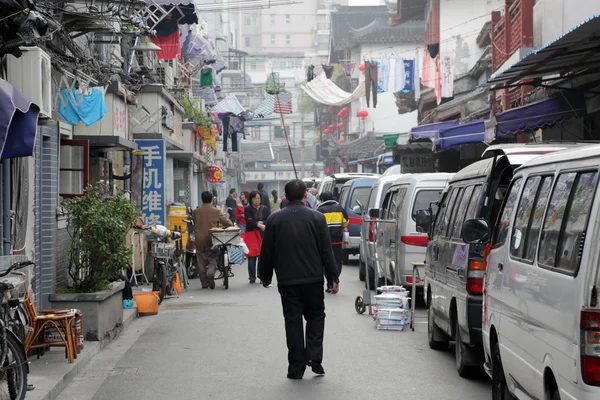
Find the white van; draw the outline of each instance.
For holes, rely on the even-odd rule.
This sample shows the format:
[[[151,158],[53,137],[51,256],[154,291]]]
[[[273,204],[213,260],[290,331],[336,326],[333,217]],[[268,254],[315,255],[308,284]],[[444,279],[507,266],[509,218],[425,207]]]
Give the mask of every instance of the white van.
[[[392,185],[400,175],[384,175],[375,182],[371,188],[367,204],[364,205],[364,217],[365,221],[361,227],[360,247],[359,270],[359,277],[360,281],[365,281],[366,272],[366,268],[369,267],[369,276],[372,277],[375,275],[375,264],[377,222],[370,222],[371,219],[375,220],[380,217],[378,214],[386,194]],[[383,271],[380,271],[379,276],[383,276]]]
[[[384,284],[386,279],[396,284],[403,285],[412,285],[412,262],[425,262],[429,226],[417,226],[415,213],[419,210],[428,209],[431,204],[435,214],[436,207],[435,203],[440,200],[444,189],[453,175],[449,173],[423,173],[421,174],[403,174],[395,180],[386,194],[378,217],[386,222],[378,222],[376,240],[376,262],[378,274],[378,284]],[[417,285],[422,287],[423,283],[418,280]]]
[[[532,159],[515,171],[497,222],[491,230],[484,219],[471,219],[463,222],[462,238],[473,247],[489,242],[484,279],[482,328],[486,370],[493,380],[493,398],[510,398],[510,394],[520,399],[558,400],[563,399],[600,399],[600,307],[598,303],[598,287],[600,283],[600,253],[598,242],[600,231],[600,198],[598,183],[600,164],[600,145],[562,151]]]

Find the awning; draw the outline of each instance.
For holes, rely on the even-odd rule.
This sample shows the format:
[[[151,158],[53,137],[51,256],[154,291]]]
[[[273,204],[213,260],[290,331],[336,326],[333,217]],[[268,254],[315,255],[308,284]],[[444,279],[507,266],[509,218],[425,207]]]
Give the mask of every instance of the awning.
[[[300,87],[314,100],[320,103],[331,106],[341,106],[352,102],[365,95],[365,86],[364,82],[360,83],[358,87],[351,93],[345,91],[338,87],[336,84],[326,77],[325,73],[323,72],[310,82],[303,82]]]
[[[37,124],[40,108],[22,94],[12,85],[6,81],[0,79],[0,145],[2,146],[0,150],[0,159],[5,159],[32,156],[34,148],[37,130]]]
[[[85,140],[89,141],[90,148],[103,149],[109,151],[114,151],[135,150],[139,149],[137,143],[133,142],[122,137],[117,135],[110,136],[100,135],[74,135],[74,139]]]
[[[598,52],[598,34],[600,34],[600,15],[595,15],[552,42],[538,49],[532,51],[519,61],[508,69],[494,75],[483,85],[494,86],[494,90],[508,87],[512,84],[521,80],[551,76],[553,80],[560,78],[570,74],[571,78],[576,76],[600,73],[600,52]]]
[[[449,128],[455,126],[459,124],[459,120],[451,120],[437,123],[433,123],[414,127],[410,130],[409,141],[411,143],[417,142],[432,141],[440,129],[444,129]]]
[[[486,136],[485,140],[489,142],[522,132],[528,132],[537,130],[546,126],[550,126],[564,120],[578,116],[585,111],[585,100],[583,94],[575,92],[569,92],[567,93],[560,93],[554,98],[539,101],[517,108],[506,111],[496,115],[491,119],[486,122]]]
[[[373,156],[375,157],[370,157],[356,160],[350,161],[347,163],[350,165],[361,164],[371,162],[375,162],[378,160],[380,156]]]
[[[485,124],[483,120],[470,123],[457,125],[457,126],[446,129],[439,130],[433,141],[433,152],[439,152],[448,150],[471,144],[484,142],[485,136]]]

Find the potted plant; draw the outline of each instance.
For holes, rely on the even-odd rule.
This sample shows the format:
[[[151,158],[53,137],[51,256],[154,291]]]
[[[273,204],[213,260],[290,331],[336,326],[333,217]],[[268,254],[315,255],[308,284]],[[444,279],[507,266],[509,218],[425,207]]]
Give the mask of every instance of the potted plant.
[[[68,275],[72,285],[49,296],[53,308],[81,310],[84,320],[84,335],[87,340],[102,340],[123,322],[122,290],[125,286],[124,282],[117,282],[119,273],[128,268],[131,260],[132,249],[127,246],[128,233],[138,217],[135,203],[122,195],[106,196],[98,186],[90,186],[82,197],[63,200],[61,205],[67,217],[67,227],[71,237]]]

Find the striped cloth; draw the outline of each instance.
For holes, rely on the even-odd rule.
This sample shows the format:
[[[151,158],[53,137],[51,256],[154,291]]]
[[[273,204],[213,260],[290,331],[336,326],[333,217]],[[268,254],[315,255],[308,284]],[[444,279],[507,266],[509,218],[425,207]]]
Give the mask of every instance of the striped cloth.
[[[234,94],[227,94],[225,98],[217,104],[215,106],[212,110],[214,112],[230,112],[236,115],[246,111],[237,98]]]
[[[261,119],[269,116],[274,113],[275,99],[274,95],[267,94],[262,103],[258,106],[254,112],[255,118]]]
[[[292,114],[292,95],[287,92],[282,92],[276,97],[274,107],[274,112],[278,114]]]

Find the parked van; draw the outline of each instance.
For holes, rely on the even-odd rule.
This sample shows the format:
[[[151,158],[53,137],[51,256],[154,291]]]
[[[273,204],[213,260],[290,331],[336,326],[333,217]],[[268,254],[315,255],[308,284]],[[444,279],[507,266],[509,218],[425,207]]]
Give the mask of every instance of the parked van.
[[[377,228],[375,262],[377,266],[377,285],[384,284],[388,281],[399,285],[412,285],[412,262],[424,262],[428,237],[429,225],[417,226],[417,211],[429,208],[432,203],[434,208],[436,203],[440,200],[444,189],[453,175],[448,173],[424,173],[422,174],[402,174],[394,182],[385,195],[379,215],[383,222],[379,222]],[[422,287],[422,282],[417,282],[417,287]]]
[[[376,250],[375,245],[377,226],[377,222],[368,222],[362,224],[361,228],[360,245],[359,274],[360,281],[365,281],[366,271],[366,267],[369,266],[369,276],[372,277],[375,275],[375,258]],[[387,176],[385,175],[374,182],[371,188],[368,201],[363,210],[364,216],[367,221],[371,219],[375,220],[379,218],[379,212],[386,194],[391,186],[400,175],[391,175]],[[379,276],[384,276],[382,271]]]
[[[484,157],[492,153],[493,158],[484,159],[474,163],[455,174],[446,190],[435,219],[426,253],[425,292],[428,315],[428,336],[429,346],[433,349],[447,349],[449,340],[456,340],[455,352],[457,369],[460,376],[468,376],[484,363],[484,356],[481,331],[482,323],[483,280],[485,267],[483,260],[484,245],[480,243],[468,244],[462,239],[461,232],[464,220],[479,219],[487,222],[496,221],[504,198],[516,167],[543,154],[566,149],[570,146],[524,145],[494,145],[485,150]]]
[[[377,181],[378,177],[357,178],[347,182],[342,186],[339,203],[347,212],[349,223],[344,233],[344,237],[342,245],[343,257],[343,262],[347,264],[349,260],[349,255],[354,255],[359,254],[360,248],[360,243],[362,220],[362,210],[368,202],[369,197],[372,185]]]
[[[319,186],[318,190],[319,190],[317,197],[318,199],[322,192],[329,192],[333,194],[337,202],[340,198],[340,192],[343,185],[350,180],[359,178],[364,177],[379,177],[379,174],[365,173],[340,173],[328,176],[324,178]]]
[[[485,219],[467,219],[463,226],[463,236],[469,247],[482,248],[491,238],[483,294],[483,342],[486,370],[493,379],[493,398],[510,398],[508,393],[521,399],[600,399],[600,307],[598,303],[598,290],[600,286],[600,253],[598,249],[598,238],[600,234],[600,197],[598,183],[600,164],[600,146],[594,145],[555,153],[533,159],[515,171],[497,222],[494,226]]]

